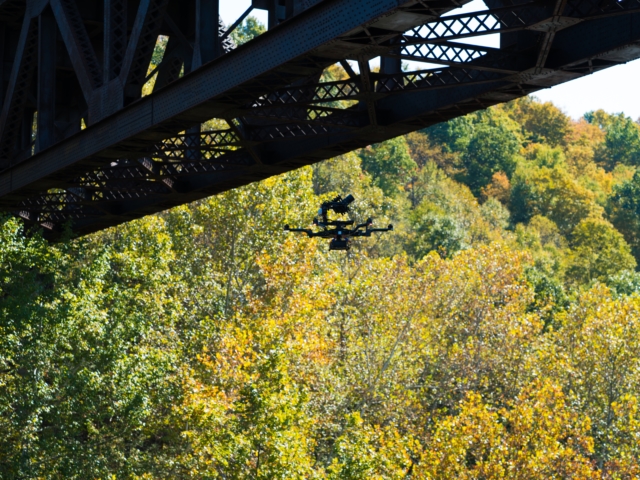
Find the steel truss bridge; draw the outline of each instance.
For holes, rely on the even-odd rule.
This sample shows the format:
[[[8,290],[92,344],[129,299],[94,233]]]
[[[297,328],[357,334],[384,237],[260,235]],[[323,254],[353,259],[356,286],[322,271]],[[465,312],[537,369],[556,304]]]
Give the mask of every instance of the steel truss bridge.
[[[66,224],[82,235],[237,187],[503,102],[640,57],[640,0],[485,0],[487,10],[473,13],[456,13],[468,0],[258,0],[230,27],[219,22],[219,0],[0,0],[0,211],[11,212],[55,240]],[[268,32],[236,48],[228,35],[253,8],[268,10]],[[159,36],[168,37],[162,61],[151,71],[151,61]],[[339,63],[346,73],[341,81],[328,81],[323,72]],[[479,37],[499,38],[494,47],[477,46]],[[152,93],[143,96],[143,86],[153,77]]]

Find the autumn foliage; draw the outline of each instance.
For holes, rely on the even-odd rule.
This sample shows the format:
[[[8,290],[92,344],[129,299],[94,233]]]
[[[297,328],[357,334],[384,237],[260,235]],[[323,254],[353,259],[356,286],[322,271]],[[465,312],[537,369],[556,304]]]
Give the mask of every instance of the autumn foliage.
[[[14,219],[3,218],[0,230],[0,478],[395,479],[631,479],[640,477],[640,283],[638,273],[640,183],[635,139],[640,129],[625,117],[594,112],[575,122],[552,105],[525,99],[455,120],[395,140],[80,239],[51,246]],[[323,242],[283,234],[283,224],[308,225],[319,202],[338,193],[356,195],[355,215],[397,225],[394,234],[358,242],[350,254],[329,251]]]

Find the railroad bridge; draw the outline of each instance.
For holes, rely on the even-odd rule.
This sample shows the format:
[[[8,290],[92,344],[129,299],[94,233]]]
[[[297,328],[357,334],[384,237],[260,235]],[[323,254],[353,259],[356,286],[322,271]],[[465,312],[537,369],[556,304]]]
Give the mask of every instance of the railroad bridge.
[[[55,240],[66,223],[82,235],[253,182],[581,77],[640,57],[640,0],[485,0],[486,10],[473,13],[457,13],[469,0],[256,0],[234,24],[225,26],[219,21],[220,0],[0,0],[0,210],[20,217]],[[243,45],[236,46],[229,35],[254,8],[268,11],[268,31]],[[334,64],[341,64],[345,77],[333,82],[323,73]],[[159,37],[166,42],[161,61],[151,62]],[[492,35],[494,46],[480,46],[479,37]]]

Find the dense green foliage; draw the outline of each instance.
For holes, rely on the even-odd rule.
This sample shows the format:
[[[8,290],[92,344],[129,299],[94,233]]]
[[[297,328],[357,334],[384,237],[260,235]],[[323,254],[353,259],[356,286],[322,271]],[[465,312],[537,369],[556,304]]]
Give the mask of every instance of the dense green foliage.
[[[0,230],[0,478],[395,479],[631,479],[640,477],[640,275],[635,271],[640,257],[640,126],[629,119],[599,111],[574,122],[551,104],[522,99],[306,168],[83,238],[50,246],[37,235],[25,235],[19,221],[4,217]],[[355,216],[396,225],[394,233],[358,242],[350,254],[328,252],[326,243],[283,234],[282,224],[308,225],[319,202],[337,194],[355,194]],[[249,23],[237,35],[254,35]]]

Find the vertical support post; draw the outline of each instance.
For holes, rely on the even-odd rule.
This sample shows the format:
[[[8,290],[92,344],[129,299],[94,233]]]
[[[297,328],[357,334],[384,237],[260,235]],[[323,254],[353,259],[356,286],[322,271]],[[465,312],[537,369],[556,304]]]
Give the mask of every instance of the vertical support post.
[[[1,112],[4,103],[5,93],[5,84],[4,79],[5,73],[4,56],[6,36],[6,27],[4,23],[1,23],[0,26],[0,110]]]
[[[380,74],[397,74],[402,72],[402,61],[400,58],[386,57],[380,57]],[[390,80],[381,80],[378,89],[382,89],[384,87],[383,82],[388,82],[391,86],[394,82]]]
[[[194,70],[203,64],[211,61],[221,55],[220,29],[219,20],[219,0],[196,0],[196,39],[194,51],[194,56],[192,68]]]
[[[201,124],[191,128],[186,131],[187,135],[185,139],[185,144],[187,148],[185,152],[185,156],[184,160],[189,160],[198,161],[202,160],[201,141],[200,134],[201,136]]]
[[[127,13],[127,0],[104,0],[104,85],[117,77],[120,73],[126,52],[128,36]]]
[[[285,17],[288,19],[294,16],[295,12],[295,1],[293,0],[286,0],[285,7]]]
[[[385,74],[396,74],[402,72],[402,61],[400,58],[388,57],[380,57],[380,73]],[[396,44],[400,43],[398,38],[392,40],[392,44]]]
[[[202,3],[202,10],[200,20],[200,35],[201,47],[202,63],[206,63],[216,58],[221,55],[220,34],[220,27],[219,23],[220,15],[219,0],[200,0]]]
[[[268,29],[272,29],[274,27],[278,24],[278,17],[277,13],[278,7],[278,0],[268,0]]]
[[[18,139],[19,144],[18,145],[19,157],[25,158],[31,155],[31,148],[33,132],[33,126],[35,111],[33,108],[25,108],[22,117],[22,121],[19,138]]]
[[[387,74],[394,74],[402,72],[401,60],[400,58],[384,57],[380,57],[380,73]]]
[[[375,104],[375,99],[372,93],[374,90],[374,85],[372,80],[369,61],[366,57],[360,57],[358,61],[360,73],[361,86],[362,90],[365,95],[365,99],[360,102],[360,108],[367,109],[369,116],[370,123],[373,127],[378,125]]]
[[[39,18],[38,76],[37,117],[37,132],[36,151],[43,150],[55,143],[55,116],[56,70],[56,54],[57,28],[55,20],[46,10]]]
[[[22,145],[21,130],[24,118],[24,113],[28,98],[27,90],[32,86],[33,75],[37,66],[38,34],[37,18],[24,17],[12,68],[5,95],[5,101],[0,117],[0,165],[11,166],[14,151]],[[32,124],[28,124],[30,137],[32,129]]]
[[[211,61],[221,55],[222,51],[221,42],[219,0],[196,0],[196,36],[193,57],[189,70],[194,70],[198,68],[203,64]],[[200,143],[200,137],[201,125],[187,129],[186,133],[192,137],[187,137],[186,143],[193,150],[187,150],[186,157],[192,160],[201,160]],[[185,71],[188,71],[187,66],[185,63]]]

